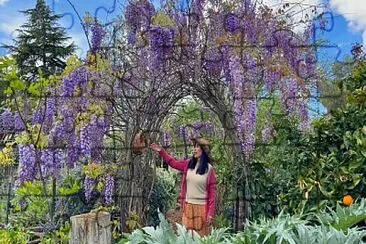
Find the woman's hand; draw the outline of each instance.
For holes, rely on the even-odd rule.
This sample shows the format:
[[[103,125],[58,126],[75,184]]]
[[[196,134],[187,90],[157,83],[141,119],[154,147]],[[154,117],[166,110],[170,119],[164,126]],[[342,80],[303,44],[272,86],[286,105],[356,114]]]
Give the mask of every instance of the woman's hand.
[[[213,224],[213,219],[210,215],[207,219],[206,223],[208,227],[211,227]]]
[[[162,148],[161,146],[154,143],[150,145],[150,148],[156,152],[159,152],[163,149]]]

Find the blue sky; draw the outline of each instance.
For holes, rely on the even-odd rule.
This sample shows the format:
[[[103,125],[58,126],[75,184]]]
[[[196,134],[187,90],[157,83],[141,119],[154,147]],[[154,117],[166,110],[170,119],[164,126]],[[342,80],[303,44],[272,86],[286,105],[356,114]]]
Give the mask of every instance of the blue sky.
[[[19,10],[23,10],[35,7],[36,0],[29,1],[19,0],[0,0],[0,43],[4,42],[9,43],[12,38],[14,38],[16,28],[20,26],[25,20],[24,14],[19,13]],[[78,54],[84,57],[87,47],[87,43],[78,18],[70,4],[65,0],[46,0],[46,2],[57,14],[62,14],[61,25],[67,29],[68,34],[72,37],[74,42],[79,46]],[[118,0],[95,0],[91,1],[82,0],[74,1],[76,0],[71,0],[79,14],[83,16],[86,12],[90,12],[93,16],[97,15],[102,22],[109,22],[112,18],[121,13],[121,9],[124,5],[124,1]],[[0,55],[5,55],[5,50],[0,48]]]
[[[329,42],[326,47],[319,47],[319,58],[330,62],[337,61],[341,61],[345,55],[349,55],[353,45],[357,42],[359,43],[363,43],[362,34],[360,31],[354,31],[349,27],[347,22],[345,18],[341,15],[334,13],[330,14],[327,14],[327,19],[329,22],[327,25],[327,29],[323,32],[318,29],[317,32],[317,39],[324,39]]]

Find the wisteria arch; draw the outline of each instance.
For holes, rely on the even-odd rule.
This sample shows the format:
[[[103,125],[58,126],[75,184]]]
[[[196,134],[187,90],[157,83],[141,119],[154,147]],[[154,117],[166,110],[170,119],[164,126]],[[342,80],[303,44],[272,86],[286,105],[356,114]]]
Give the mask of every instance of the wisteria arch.
[[[115,185],[112,175],[121,177],[122,181],[118,183],[115,191],[122,217],[133,207],[139,214],[143,214],[151,186],[153,158],[149,152],[137,156],[130,150],[136,131],[143,130],[149,142],[157,140],[160,127],[169,110],[181,99],[190,94],[199,98],[216,114],[234,145],[233,151],[237,157],[236,166],[241,170],[237,179],[243,187],[244,196],[241,205],[241,223],[250,216],[250,178],[249,165],[255,145],[256,117],[258,102],[261,97],[279,96],[283,107],[292,115],[299,115],[302,119],[302,127],[306,129],[308,118],[306,104],[310,93],[316,60],[311,38],[315,30],[314,24],[309,24],[305,31],[297,34],[291,31],[293,25],[276,16],[268,7],[256,5],[255,1],[243,0],[221,3],[211,1],[195,0],[181,7],[173,1],[167,1],[159,11],[147,0],[129,2],[120,28],[118,32],[105,28],[97,21],[90,18],[85,19],[86,32],[91,34],[91,48],[85,61],[75,58],[70,59],[62,76],[42,79],[30,88],[20,82],[13,84],[8,91],[9,98],[8,109],[2,114],[3,129],[14,132],[20,155],[20,185],[26,181],[41,180],[45,185],[45,168],[54,170],[53,174],[49,174],[53,181],[60,175],[61,164],[71,168],[79,164],[94,165],[110,164],[106,148],[121,149],[119,153],[114,153],[113,160],[118,166],[116,170],[108,169],[101,180],[104,184],[105,202],[109,204],[114,200],[110,198]],[[85,193],[88,200],[97,181],[87,174],[85,180]],[[16,72],[16,66],[9,61],[8,67]],[[34,97],[26,98],[29,93]],[[108,47],[108,43],[116,44]]]

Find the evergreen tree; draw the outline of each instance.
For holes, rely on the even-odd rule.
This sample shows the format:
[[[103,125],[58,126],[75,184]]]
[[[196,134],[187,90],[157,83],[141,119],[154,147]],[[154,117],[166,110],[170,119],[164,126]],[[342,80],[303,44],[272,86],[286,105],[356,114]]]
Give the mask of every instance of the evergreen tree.
[[[9,48],[19,67],[20,74],[29,81],[36,79],[38,75],[38,70],[40,69],[45,77],[55,73],[62,71],[65,66],[66,58],[74,53],[76,48],[73,42],[67,45],[67,41],[71,38],[66,35],[65,28],[61,27],[58,23],[58,21],[62,16],[54,14],[46,4],[44,0],[37,0],[36,8],[20,11],[28,17],[27,22],[18,29],[19,34],[15,41],[15,46],[5,46]]]

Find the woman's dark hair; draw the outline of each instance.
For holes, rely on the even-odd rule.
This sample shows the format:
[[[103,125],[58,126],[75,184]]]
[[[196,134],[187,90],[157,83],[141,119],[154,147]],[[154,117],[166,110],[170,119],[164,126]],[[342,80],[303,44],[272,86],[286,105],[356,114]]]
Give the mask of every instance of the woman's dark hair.
[[[201,147],[202,153],[201,157],[200,158],[200,165],[196,172],[197,173],[201,175],[205,174],[208,170],[208,164],[210,163],[210,159],[206,152]],[[197,163],[197,159],[193,157],[190,161],[188,167],[189,169],[193,169],[195,168]]]

